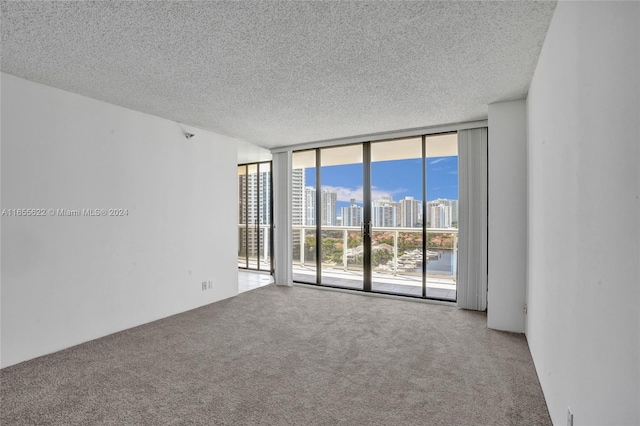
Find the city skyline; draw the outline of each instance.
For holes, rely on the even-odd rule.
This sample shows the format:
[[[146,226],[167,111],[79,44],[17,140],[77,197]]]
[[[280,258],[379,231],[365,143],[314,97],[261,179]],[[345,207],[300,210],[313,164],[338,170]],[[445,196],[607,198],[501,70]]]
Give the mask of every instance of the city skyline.
[[[410,196],[422,204],[422,160],[418,159],[373,162],[371,173],[372,187],[371,196],[372,202],[388,199],[396,204]],[[351,200],[356,199],[355,205],[363,206],[362,171],[362,164],[348,164],[336,166],[326,166],[321,168],[322,191],[336,192],[336,217],[341,218],[343,209],[348,209],[352,207]],[[426,203],[437,200],[458,200],[458,156],[453,156],[428,158],[426,170]],[[305,168],[303,178],[305,187],[315,187],[315,168]],[[457,218],[457,205],[455,211],[455,222]]]
[[[418,159],[372,162],[372,199],[371,214],[372,224],[377,227],[421,227],[423,222],[422,193],[422,161]],[[323,167],[321,175],[323,182],[320,197],[322,204],[320,205],[322,225],[334,225],[359,226],[363,214],[357,210],[362,208],[362,163]],[[428,227],[437,228],[457,227],[458,200],[458,165],[457,156],[427,158],[426,178],[427,177],[426,223]],[[254,223],[256,219],[261,223],[269,223],[270,184],[267,180],[268,170],[261,171],[257,174],[240,175],[240,223],[247,219],[249,223]],[[316,223],[316,207],[315,168],[292,169],[292,225],[308,225]],[[244,205],[245,190],[249,191],[249,198],[254,199],[257,194],[255,184],[257,179],[261,180],[260,191],[260,210],[256,212],[255,207]]]
[[[372,184],[372,201],[389,195],[396,202],[408,196],[412,197],[417,200],[422,201],[422,184],[421,159],[408,159],[404,160],[373,162],[371,176]],[[336,166],[325,166],[321,168],[322,189],[328,189],[337,193],[338,210],[342,207],[350,207],[350,199],[355,199],[358,205],[362,205],[362,164],[348,164]],[[458,200],[458,157],[453,155],[448,157],[434,157],[427,159],[426,176],[426,201],[441,199]],[[305,186],[315,186],[315,168],[306,168],[305,173]]]

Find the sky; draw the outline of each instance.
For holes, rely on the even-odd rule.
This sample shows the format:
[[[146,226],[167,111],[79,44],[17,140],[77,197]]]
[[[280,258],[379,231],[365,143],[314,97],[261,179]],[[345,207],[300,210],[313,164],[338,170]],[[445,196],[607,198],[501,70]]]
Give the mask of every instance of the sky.
[[[384,161],[372,163],[372,200],[377,199],[385,195],[391,196],[395,202],[407,196],[412,196],[416,199],[422,201],[422,186],[421,159],[408,159],[406,160]],[[362,205],[362,164],[349,164],[351,165],[329,166],[323,167],[321,171],[323,189],[331,189],[338,194],[338,208],[348,206],[350,198],[355,198],[358,205]],[[432,157],[427,159],[427,202],[439,198],[458,199],[458,157]],[[305,181],[307,186],[315,186],[315,169],[306,169]]]

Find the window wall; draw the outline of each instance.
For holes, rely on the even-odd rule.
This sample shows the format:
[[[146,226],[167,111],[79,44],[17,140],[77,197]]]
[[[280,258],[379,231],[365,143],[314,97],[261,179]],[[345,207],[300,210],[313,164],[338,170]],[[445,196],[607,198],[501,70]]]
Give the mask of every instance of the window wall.
[[[456,301],[458,186],[457,133],[448,133],[293,152],[292,189],[293,267],[294,281],[367,291]]]
[[[238,266],[242,268],[269,271],[273,271],[272,258],[272,185],[271,162],[263,162],[238,165]]]
[[[316,150],[298,151],[292,154],[292,197],[291,206],[293,273],[294,281],[313,283],[317,282],[316,223],[317,212],[315,208],[316,202]]]
[[[365,260],[363,226],[364,221],[363,164],[363,144],[357,144],[330,148],[324,148],[319,150],[321,168],[319,176],[321,190],[317,198],[316,207],[320,206],[320,233],[321,283],[323,284],[355,289],[363,289]]]

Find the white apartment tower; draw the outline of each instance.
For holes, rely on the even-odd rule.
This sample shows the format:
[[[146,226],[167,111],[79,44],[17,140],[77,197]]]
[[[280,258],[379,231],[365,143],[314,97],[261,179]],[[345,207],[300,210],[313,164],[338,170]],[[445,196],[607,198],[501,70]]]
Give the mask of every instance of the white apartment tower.
[[[337,193],[333,191],[329,190],[323,190],[321,194],[321,213],[322,225],[333,226],[337,225]]]
[[[305,173],[304,169],[292,169],[292,193],[291,197],[292,203],[292,225],[304,225],[305,199]]]
[[[362,226],[362,217],[363,211],[362,207],[356,204],[355,199],[351,199],[350,206],[341,208],[342,226]]]
[[[239,223],[248,225],[239,235],[239,248],[241,253],[247,253],[249,257],[254,257],[258,255],[258,237],[254,229],[258,229],[258,225],[267,225],[271,224],[271,171],[258,171],[247,174],[239,174]],[[267,228],[260,228],[260,254],[267,255],[268,237],[269,232]]]
[[[392,198],[387,196],[379,199],[372,202],[372,225],[375,227],[397,227],[399,224],[399,219],[400,217],[399,212],[401,208],[399,203],[393,202]]]
[[[315,225],[316,223],[315,217],[316,195],[316,191],[315,187],[308,186],[304,190],[304,213],[303,215],[304,225]]]
[[[400,218],[401,219],[400,226],[403,227],[421,227],[421,203],[413,197],[407,196],[399,202],[401,211]]]
[[[458,219],[458,200],[440,199],[441,198],[427,202],[427,226],[433,228],[444,228],[457,227]],[[446,212],[439,208],[439,206],[444,206],[446,211]]]
[[[430,213],[429,215],[431,228],[451,228],[451,207],[443,204],[432,204],[430,207]]]
[[[330,190],[323,190],[321,193],[321,210],[320,212],[322,220],[321,225],[335,226],[337,223],[337,193]],[[308,226],[316,225],[316,188],[311,186],[304,187],[303,208],[303,224]]]

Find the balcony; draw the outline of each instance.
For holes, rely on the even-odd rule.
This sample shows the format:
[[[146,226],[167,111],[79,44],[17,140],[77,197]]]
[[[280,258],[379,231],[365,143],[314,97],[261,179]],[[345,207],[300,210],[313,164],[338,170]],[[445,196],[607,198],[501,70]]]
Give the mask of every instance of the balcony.
[[[256,270],[267,271],[271,271],[271,262],[270,233],[271,225],[267,224],[253,224],[248,226],[245,224],[238,224],[238,267]]]
[[[422,228],[377,227],[372,229],[372,291],[422,297],[422,265],[426,261],[426,297],[452,301],[456,301],[457,252],[458,229],[427,229],[427,253],[424,260],[422,253]],[[362,289],[362,280],[363,272],[362,263],[364,251],[361,238],[361,229],[357,227],[322,226],[322,284],[347,288]],[[315,226],[305,226],[293,225],[293,272],[295,281],[312,283],[316,283],[315,246]],[[302,251],[300,242],[304,242]]]
[[[372,291],[418,297],[422,297],[422,228],[408,228],[391,227],[372,229]],[[353,289],[362,289],[363,268],[362,263],[364,250],[361,239],[361,229],[357,227],[322,226],[323,257],[322,262],[322,284]],[[456,301],[456,293],[458,229],[449,228],[445,229],[427,228],[427,255],[426,298]],[[239,267],[264,270],[270,270],[269,225],[256,225],[250,226],[249,240],[246,235],[247,226],[242,224],[239,228]],[[315,245],[315,226],[305,226],[293,225],[293,277],[296,282],[316,283]],[[257,244],[256,231],[260,233],[260,256],[258,256]],[[304,250],[300,250],[300,241],[304,241]]]

